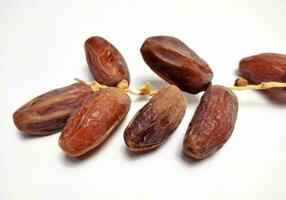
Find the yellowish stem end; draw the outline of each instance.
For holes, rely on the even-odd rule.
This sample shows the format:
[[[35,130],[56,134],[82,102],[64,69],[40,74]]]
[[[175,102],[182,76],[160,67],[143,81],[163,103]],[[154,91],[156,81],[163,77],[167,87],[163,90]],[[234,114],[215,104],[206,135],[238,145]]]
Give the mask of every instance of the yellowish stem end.
[[[282,82],[262,82],[262,83],[258,85],[252,85],[247,83],[249,82],[245,79],[241,77],[238,77],[235,82],[235,86],[229,86],[231,87],[227,87],[232,90],[250,90],[248,89],[256,90],[260,90],[273,88],[286,87],[286,83]]]

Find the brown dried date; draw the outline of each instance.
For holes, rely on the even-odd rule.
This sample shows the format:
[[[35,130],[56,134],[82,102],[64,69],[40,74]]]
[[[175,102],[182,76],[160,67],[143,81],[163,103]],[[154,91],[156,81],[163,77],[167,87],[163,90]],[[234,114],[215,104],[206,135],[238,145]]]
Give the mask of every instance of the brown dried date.
[[[195,159],[203,159],[211,155],[221,148],[230,137],[233,131],[237,116],[238,106],[238,101],[236,95],[230,90],[222,86],[215,85],[210,87],[209,87],[202,97],[199,105],[190,123],[185,136],[183,146],[184,153],[189,157]]]
[[[60,137],[59,144],[62,149],[71,156],[74,157],[80,156],[93,149],[105,141],[122,121],[128,112],[131,104],[131,101],[128,95],[123,92],[119,89],[110,87],[111,88],[100,89],[99,91],[95,92],[93,96],[89,98],[85,104],[80,107],[70,118]]]
[[[85,48],[87,62],[90,70],[95,80],[102,84],[109,86],[116,86],[120,81],[124,79],[130,82],[129,72],[127,66],[126,62],[120,52],[109,42],[103,38],[98,36],[94,36],[87,39],[84,46]]]
[[[206,62],[201,58],[192,50],[188,46],[178,39],[174,37],[166,36],[155,36],[149,38],[145,40],[140,50],[143,58],[147,64],[155,73],[168,82],[177,86],[182,90],[190,93],[195,94],[206,89],[210,86],[213,75],[212,71]]]
[[[33,99],[18,109],[13,115],[14,123],[18,129],[27,134],[34,135],[44,135],[54,133],[62,130],[66,124],[66,122],[69,117],[74,111],[77,108],[89,97],[93,94],[92,88],[83,83],[76,83],[69,86],[53,90],[48,92]]]
[[[169,136],[173,133],[180,123],[183,118],[186,108],[186,101],[184,96],[180,89],[173,85],[167,85],[160,89],[160,91],[141,109],[137,113],[131,121],[125,130],[124,134],[124,138],[125,142],[130,150],[134,152],[142,152],[151,150],[156,148],[166,141]]]
[[[286,82],[286,55],[271,53],[264,53],[245,58],[240,61],[239,66],[239,75],[248,80],[249,83],[254,84],[259,84],[263,82],[273,82],[271,81],[280,82]],[[272,88],[270,89],[266,89],[262,91],[270,99],[282,103],[286,103],[286,88]]]

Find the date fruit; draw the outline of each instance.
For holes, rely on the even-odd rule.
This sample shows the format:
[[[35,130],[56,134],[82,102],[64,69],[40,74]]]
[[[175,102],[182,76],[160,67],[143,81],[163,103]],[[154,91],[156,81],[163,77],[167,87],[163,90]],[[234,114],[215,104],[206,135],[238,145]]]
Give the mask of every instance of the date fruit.
[[[239,75],[248,80],[249,84],[259,84],[263,82],[286,82],[286,55],[271,53],[264,53],[245,58],[240,61],[239,66]],[[278,102],[282,103],[286,103],[286,88],[272,88],[270,89],[261,90],[269,99]]]
[[[120,81],[124,79],[130,82],[129,72],[127,66],[126,62],[120,52],[109,42],[103,38],[98,36],[94,36],[87,39],[84,46],[85,48],[86,57],[89,68],[95,80],[100,83],[109,86],[116,86]]]
[[[160,89],[160,91],[154,96],[151,99],[144,107],[140,109],[131,121],[125,130],[124,135],[124,139],[130,151],[135,152],[141,152],[148,151],[154,149],[158,147],[166,141],[169,136],[173,133],[178,126],[182,120],[185,113],[186,107],[186,101],[184,96],[180,89],[173,85],[167,85]]]
[[[155,36],[146,39],[143,44],[140,50],[143,58],[149,67],[158,75],[163,79],[168,82],[177,86],[182,90],[193,94],[197,94],[201,91],[205,90],[211,85],[211,81],[213,77],[212,71],[206,62],[201,58],[192,50],[188,46],[178,39],[174,37],[166,36]]]
[[[131,103],[129,96],[119,89],[110,87],[108,88],[101,89],[93,94],[93,96],[88,99],[70,118],[60,137],[59,142],[60,147],[68,154],[73,157],[78,157],[95,148],[105,141],[122,121],[128,112],[130,107]]]
[[[237,116],[238,108],[238,101],[236,95],[230,90],[222,86],[215,85],[208,88],[202,97],[199,105],[189,125],[184,139],[183,146],[183,150],[186,155],[191,158],[196,160],[205,158],[211,155],[221,148],[229,138],[233,131]]]
[[[14,123],[18,129],[27,134],[32,135],[44,135],[53,133],[58,132],[62,130],[66,124],[67,120],[74,111],[76,109],[89,97],[94,93],[91,88],[87,85],[83,83],[76,83],[69,86],[53,90],[48,92],[33,99],[24,105],[14,112],[13,117]]]

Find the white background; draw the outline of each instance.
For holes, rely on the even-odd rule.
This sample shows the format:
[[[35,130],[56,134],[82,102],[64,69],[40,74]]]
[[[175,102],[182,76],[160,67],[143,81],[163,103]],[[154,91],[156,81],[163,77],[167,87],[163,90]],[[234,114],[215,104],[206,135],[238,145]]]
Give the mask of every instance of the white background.
[[[115,45],[124,56],[128,64],[132,80],[131,87],[136,88],[145,81],[150,81],[157,89],[165,83],[146,66],[141,57],[139,49],[145,38],[154,35],[172,35],[181,39],[209,63],[214,73],[214,84],[232,85],[235,78],[235,71],[241,58],[263,52],[286,53],[286,0],[280,0],[196,1],[180,0],[176,1],[108,0],[102,1],[88,0],[74,1],[0,0],[0,114],[1,118],[0,149],[0,200],[23,199],[27,200],[40,199],[189,199],[199,200],[204,199],[267,199],[279,200],[286,199],[286,130],[285,125],[286,111],[285,106],[271,104],[258,93],[253,91],[236,92],[240,105],[236,126],[232,136],[225,146],[213,156],[203,161],[195,163],[187,160],[182,156],[182,141],[188,124],[199,101],[200,96],[187,95],[189,106],[183,121],[177,130],[162,147],[151,153],[141,156],[134,156],[128,152],[123,140],[123,130],[134,114],[147,102],[148,98],[140,98],[132,97],[132,107],[126,119],[103,147],[84,160],[71,159],[62,152],[58,145],[59,134],[42,137],[33,138],[22,135],[13,125],[12,114],[20,106],[33,97],[52,89],[65,86],[74,82],[73,78],[78,77],[88,81],[92,80],[86,64],[83,43],[89,37],[95,35],[103,36]]]

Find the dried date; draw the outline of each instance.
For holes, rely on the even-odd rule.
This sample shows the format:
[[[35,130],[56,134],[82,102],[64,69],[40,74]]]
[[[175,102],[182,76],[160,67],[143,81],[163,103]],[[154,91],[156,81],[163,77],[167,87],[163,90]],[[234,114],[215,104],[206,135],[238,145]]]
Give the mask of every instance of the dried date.
[[[158,147],[166,141],[169,136],[173,133],[180,123],[185,113],[186,107],[186,101],[184,96],[180,89],[173,85],[167,85],[160,89],[160,91],[141,109],[137,113],[131,121],[125,130],[124,135],[124,139],[130,151],[137,152],[141,152],[148,151],[154,149]]]
[[[89,97],[93,94],[92,88],[83,83],[76,83],[69,86],[53,90],[48,92],[33,99],[24,105],[14,112],[13,117],[14,123],[18,129],[27,134],[34,135],[44,135],[53,133],[58,132],[62,130],[66,124],[67,120],[72,113]]]
[[[183,148],[185,155],[191,158],[196,159],[203,159],[211,155],[221,148],[229,138],[233,131],[237,116],[238,108],[238,101],[236,95],[230,90],[222,86],[216,85],[209,87],[202,97],[199,105],[190,123],[185,136],[183,144]]]
[[[129,73],[126,62],[120,52],[109,42],[103,38],[98,36],[94,36],[87,39],[84,46],[85,48],[87,62],[90,70],[95,80],[102,84],[109,86],[116,86],[120,81],[124,79],[130,82],[130,78]]]
[[[95,92],[93,96],[89,98],[87,102],[78,109],[70,118],[60,137],[59,142],[60,147],[67,153],[71,156],[74,157],[80,156],[95,148],[106,140],[116,128],[122,121],[128,112],[131,104],[131,101],[128,95],[123,92],[119,89],[110,87],[111,88],[100,89],[99,91]]]
[[[178,39],[173,37],[167,36],[155,36],[149,38],[145,40],[140,50],[143,58],[147,64],[155,73],[168,82],[177,86],[182,90],[190,93],[195,94],[206,89],[210,86],[213,75],[212,71],[206,62],[201,58],[192,50],[188,46]]]
[[[251,84],[260,84],[263,82],[286,82],[286,55],[271,53],[264,53],[245,58],[240,61],[239,66],[239,75],[246,79]],[[269,89],[266,89],[262,91],[269,99],[278,102],[282,103],[286,103],[286,88],[273,88]]]

